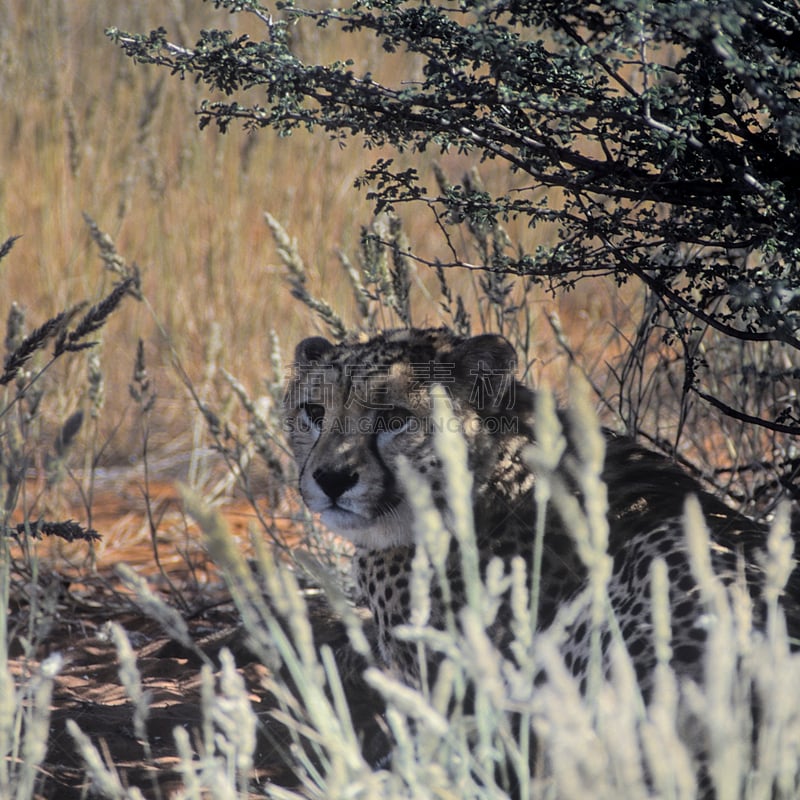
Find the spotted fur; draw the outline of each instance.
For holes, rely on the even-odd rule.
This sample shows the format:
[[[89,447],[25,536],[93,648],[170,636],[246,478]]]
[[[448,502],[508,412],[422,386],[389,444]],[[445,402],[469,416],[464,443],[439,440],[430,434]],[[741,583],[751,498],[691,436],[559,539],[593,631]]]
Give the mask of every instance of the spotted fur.
[[[412,683],[420,675],[414,650],[393,636],[393,629],[410,619],[410,570],[415,548],[412,510],[398,476],[398,460],[404,456],[427,481],[437,508],[448,513],[445,480],[433,443],[430,388],[435,382],[445,387],[467,443],[468,465],[474,476],[473,507],[481,567],[497,556],[509,571],[512,558],[521,555],[530,568],[535,516],[533,493],[535,478],[522,453],[533,441],[534,393],[515,380],[516,353],[506,340],[493,334],[463,339],[444,329],[390,331],[374,338],[335,345],[317,337],[299,343],[285,401],[289,438],[298,464],[300,491],[306,503],[331,530],[353,541],[356,547],[354,566],[358,586],[375,619],[381,657]],[[622,636],[646,696],[655,661],[650,604],[650,578],[653,559],[664,558],[668,569],[672,636],[672,665],[679,674],[700,678],[705,631],[698,589],[689,564],[682,521],[685,497],[697,495],[710,529],[713,567],[727,584],[743,580],[753,600],[757,624],[763,618],[761,556],[766,540],[765,528],[726,507],[668,459],[640,447],[628,439],[607,432],[603,476],[609,496],[609,554],[614,562],[608,593]],[[548,510],[538,614],[541,628],[552,625],[556,613],[585,587],[587,576],[572,539],[554,512]],[[572,623],[564,650],[565,663],[584,682],[589,656],[589,620],[585,613]],[[800,639],[800,572],[795,568],[783,599],[791,636]],[[460,555],[454,542],[447,560],[450,600],[455,612],[465,601]],[[442,588],[433,580],[431,624],[443,626],[446,613]],[[492,634],[501,646],[508,644],[510,609],[501,607]],[[605,649],[612,634],[605,630],[601,640]]]

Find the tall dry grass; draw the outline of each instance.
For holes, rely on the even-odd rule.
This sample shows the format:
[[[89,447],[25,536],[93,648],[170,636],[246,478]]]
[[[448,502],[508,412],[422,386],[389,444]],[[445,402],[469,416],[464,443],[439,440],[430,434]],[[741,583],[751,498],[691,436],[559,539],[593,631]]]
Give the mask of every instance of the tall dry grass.
[[[206,26],[264,35],[248,14],[231,15],[195,0],[125,2],[102,0],[9,0],[0,7],[0,89],[4,110],[0,138],[4,166],[0,192],[0,236],[19,234],[23,237],[0,272],[2,314],[13,299],[26,308],[32,325],[83,297],[101,293],[108,282],[82,215],[86,211],[114,241],[120,253],[141,268],[143,292],[150,305],[131,304],[104,336],[101,360],[107,386],[104,438],[121,424],[103,455],[108,460],[127,461],[137,436],[126,421],[128,383],[135,355],[132,343],[142,337],[159,394],[154,434],[164,444],[187,435],[184,389],[169,366],[170,355],[155,321],[162,325],[192,380],[202,381],[211,339],[219,343],[216,360],[250,387],[258,387],[269,361],[269,329],[278,329],[286,349],[316,325],[302,305],[291,300],[282,280],[283,269],[262,214],[269,211],[296,241],[308,268],[310,287],[348,317],[354,306],[351,293],[341,282],[338,251],[356,254],[361,227],[371,221],[371,205],[352,183],[377,154],[365,152],[356,140],[343,147],[322,137],[301,133],[281,140],[269,130],[251,134],[233,128],[227,135],[197,128],[193,112],[204,95],[202,88],[128,61],[104,36],[106,26],[145,31],[163,24],[175,40],[191,46],[193,33]],[[611,334],[606,319],[629,313],[610,291],[594,288],[574,293],[555,304],[543,296],[529,296],[540,339],[550,338],[544,311],[558,310],[577,346],[590,342],[600,349]],[[350,56],[354,42],[339,33],[298,28],[294,45],[299,53],[324,61]],[[401,56],[389,61],[376,42],[359,42],[359,65],[379,76],[413,74],[416,64]],[[444,245],[430,216],[418,211],[404,216],[408,240],[435,256]],[[73,369],[59,378],[64,388],[64,413],[82,402],[83,379]],[[468,162],[448,154],[439,159],[449,179],[458,181]],[[437,323],[436,300],[418,301],[416,322]],[[510,179],[498,168],[487,167],[483,177],[492,187]],[[554,348],[536,344],[542,366],[555,354]],[[414,161],[435,187],[430,161]],[[527,231],[511,230],[513,236],[533,245]],[[436,280],[423,269],[420,280],[431,288]]]

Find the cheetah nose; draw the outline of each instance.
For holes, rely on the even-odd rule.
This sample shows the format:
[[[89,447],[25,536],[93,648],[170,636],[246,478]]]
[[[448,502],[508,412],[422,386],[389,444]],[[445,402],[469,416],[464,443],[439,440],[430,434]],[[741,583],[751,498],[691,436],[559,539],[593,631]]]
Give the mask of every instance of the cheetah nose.
[[[314,471],[313,476],[314,479],[330,499],[334,501],[357,483],[359,476],[358,472],[352,472],[347,470],[325,469],[320,468]]]

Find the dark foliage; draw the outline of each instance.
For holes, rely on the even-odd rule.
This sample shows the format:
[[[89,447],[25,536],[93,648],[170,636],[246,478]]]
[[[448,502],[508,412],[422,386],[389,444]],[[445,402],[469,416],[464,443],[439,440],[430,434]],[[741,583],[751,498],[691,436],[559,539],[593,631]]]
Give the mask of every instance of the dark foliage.
[[[70,542],[81,540],[89,542],[94,541],[99,541],[101,537],[96,530],[85,528],[75,521],[70,520],[62,522],[49,522],[41,519],[35,522],[21,523],[14,526],[3,528],[3,533],[17,537],[29,535],[38,539],[44,536],[55,536]]]

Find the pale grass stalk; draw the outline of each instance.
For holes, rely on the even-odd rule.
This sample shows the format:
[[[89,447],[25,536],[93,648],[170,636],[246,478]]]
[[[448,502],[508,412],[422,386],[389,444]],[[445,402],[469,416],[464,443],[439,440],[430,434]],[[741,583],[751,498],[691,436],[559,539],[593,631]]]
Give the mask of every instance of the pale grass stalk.
[[[426,696],[429,690],[428,667],[428,658],[425,638],[418,635],[430,622],[431,610],[431,585],[435,574],[442,592],[442,605],[445,611],[444,628],[450,632],[455,632],[455,620],[452,613],[450,588],[447,573],[447,557],[449,549],[450,534],[440,513],[435,507],[430,486],[413,468],[405,458],[401,457],[398,463],[398,474],[413,507],[415,535],[417,544],[412,561],[412,573],[410,577],[411,606],[409,622],[400,638],[406,637],[416,643],[416,656],[420,671],[420,688]]]
[[[305,749],[294,749],[302,758],[301,762],[307,777],[303,782],[313,795],[325,797],[346,795],[349,787],[362,785],[365,780],[369,783],[370,768],[361,757],[359,740],[353,726],[338,671],[329,648],[323,647],[321,654],[333,700],[330,713],[335,713],[339,722],[340,741],[336,742],[323,731],[321,736],[314,726],[313,732],[305,737],[308,741],[317,742],[325,755],[321,760],[322,773],[307,757]]]
[[[461,562],[462,581],[465,588],[467,605],[462,611],[462,625],[468,609],[479,616],[483,625],[490,625],[497,613],[499,593],[498,589],[497,568],[489,574],[496,576],[491,589],[487,589],[481,576],[472,505],[472,474],[467,467],[467,444],[461,433],[449,399],[443,387],[436,385],[430,394],[434,409],[432,415],[436,425],[434,448],[443,466],[448,503],[448,526],[458,542]],[[438,542],[439,559],[443,565],[445,540],[442,536]],[[440,583],[447,588],[447,576],[439,574]],[[448,630],[456,631],[448,616]],[[492,644],[487,641],[488,651],[496,653]],[[442,599],[448,607],[446,588]]]
[[[361,247],[362,266],[366,284],[374,286],[375,294],[382,299],[381,304],[390,309],[393,305],[394,295],[391,277],[389,270],[387,252],[382,240],[386,234],[386,215],[382,214],[375,218],[370,227],[369,235],[362,236]]]
[[[245,451],[240,463],[230,466],[237,468],[234,476],[243,483],[241,473],[245,471],[250,462],[254,450],[260,452],[271,467],[273,460],[279,469],[280,467],[274,452],[280,452],[287,453],[285,446],[272,431],[279,427],[273,424],[275,420],[268,419],[270,412],[274,411],[275,404],[270,397],[261,397],[251,400],[244,386],[233,376],[222,368],[220,373],[233,390],[248,415],[247,437],[244,444]]]
[[[667,566],[663,559],[656,558],[651,568],[651,594],[654,649],[657,661],[653,676],[653,695],[640,729],[642,755],[653,784],[665,797],[686,800],[696,797],[696,780],[691,755],[682,739],[679,729],[679,690],[677,678],[669,663],[672,655],[671,639],[672,635],[669,601],[669,583]]]
[[[794,790],[800,758],[800,740],[797,735],[800,713],[795,697],[798,678],[797,658],[792,658],[789,648],[784,619],[780,612],[769,620],[769,635],[756,650],[756,656],[762,666],[756,669],[754,677],[757,697],[761,705],[757,747],[755,751],[758,768],[749,776],[748,789],[752,797],[769,796],[774,782],[781,791],[780,797],[790,797]]]
[[[308,800],[309,797],[315,797],[313,792],[298,791],[288,788],[281,787],[275,784],[269,784],[263,787],[265,795],[276,800]],[[375,797],[380,797],[380,794],[376,794]]]
[[[194,643],[185,620],[181,614],[174,608],[168,605],[163,599],[153,592],[146,580],[137,574],[126,563],[120,563],[115,567],[115,571],[124,585],[128,587],[133,593],[135,602],[144,614],[159,623],[167,634],[176,641],[194,653],[205,663],[210,663],[205,653]]]
[[[358,314],[362,322],[366,323],[369,319],[369,295],[361,279],[361,275],[348,256],[343,250],[338,250],[337,255],[348,279],[352,286],[353,292]]]
[[[187,731],[177,726],[173,732],[180,760],[178,765],[184,780],[184,789],[178,796],[199,800],[208,797],[223,800],[236,796],[247,797],[255,750],[257,721],[250,704],[248,691],[229,651],[224,648],[220,653],[221,666],[218,685],[211,665],[207,663],[201,668],[200,687],[202,713],[200,755],[196,758]],[[127,688],[129,682],[122,678]]]
[[[793,558],[794,542],[791,527],[791,506],[787,500],[778,505],[770,530],[768,541],[767,558],[765,566],[766,581],[764,594],[768,609],[768,619],[772,622],[776,621],[779,615],[778,604],[778,599],[784,590],[792,570],[795,566]]]
[[[691,565],[707,610],[708,636],[706,658],[706,678],[703,694],[694,686],[687,687],[693,711],[704,723],[708,739],[709,771],[719,800],[735,800],[741,796],[743,781],[749,762],[749,732],[752,726],[747,709],[747,697],[741,693],[748,692],[737,672],[737,654],[740,650],[736,627],[737,621],[724,587],[713,571],[711,563],[709,535],[699,502],[695,496],[686,499],[684,511],[685,530]]]
[[[392,632],[394,637],[402,641],[409,641],[419,643],[430,651],[442,655],[458,664],[460,671],[464,670],[464,660],[458,645],[459,641],[458,634],[455,630],[441,630],[428,625],[423,626],[405,625],[397,625]],[[423,685],[422,692],[427,694],[427,689]]]
[[[219,678],[219,690],[210,709],[210,715],[217,732],[215,739],[217,747],[227,762],[229,783],[239,787],[240,796],[246,799],[248,792],[249,778],[253,765],[253,755],[255,751],[257,720],[250,704],[248,692],[241,674],[236,669],[234,659],[231,653],[225,648],[220,653],[221,668]]]
[[[193,492],[184,488],[183,492],[187,508],[201,526],[213,559],[222,568],[248,636],[248,644],[271,671],[277,674],[283,657],[293,663],[295,675],[300,669],[290,643],[265,602],[253,575],[231,535],[223,518],[218,513],[207,508]],[[286,724],[295,744],[297,754],[302,752],[302,738],[313,740],[317,733],[310,728],[306,731],[302,729],[303,707],[295,696],[278,678],[268,681],[265,687],[274,693],[280,707],[272,715]],[[287,612],[289,608],[271,553],[260,540],[254,539],[261,574],[267,584],[278,613]],[[209,727],[203,739],[209,740],[212,732]],[[211,726],[207,720],[204,725]]]
[[[202,788],[195,765],[194,755],[189,734],[182,726],[176,726],[173,730],[173,735],[179,759],[178,767],[183,781],[183,788],[176,796],[176,800],[201,800],[202,794]]]
[[[448,530],[448,521],[452,527],[452,520],[445,520],[435,506],[429,481],[425,480],[414,468],[409,460],[402,456],[398,460],[398,473],[410,499],[414,516],[415,541],[420,545],[419,549],[424,551],[426,558],[419,562],[421,577],[425,577],[430,567],[434,569],[440,581],[446,584],[447,564],[451,534]],[[443,585],[442,590],[448,593],[445,597],[449,599],[449,586]],[[420,616],[427,620],[430,613],[426,612]]]
[[[603,683],[597,697],[597,731],[607,746],[608,756],[608,771],[614,786],[618,787],[621,796],[633,797],[646,791],[639,731],[644,715],[643,704],[639,698],[640,693],[634,668],[627,650],[622,642],[616,639],[611,641],[609,657],[612,679]]]
[[[499,557],[493,557],[485,567],[484,587],[482,602],[479,611],[483,626],[487,628],[493,624],[504,601],[504,596],[510,590],[511,578],[505,573],[505,565]]]
[[[290,238],[289,234],[273,215],[268,212],[264,212],[264,219],[271,232],[280,258],[294,280],[304,284],[307,279],[307,272],[296,240]]]
[[[431,601],[430,588],[435,571],[442,585],[446,605],[449,605],[449,586],[446,579],[446,560],[449,538],[441,515],[434,506],[432,494],[429,483],[416,473],[408,460],[401,456],[398,465],[398,473],[413,507],[415,536],[418,543],[412,562],[413,570],[410,581],[411,603],[410,625],[419,627],[429,624],[431,612]]]
[[[305,736],[305,742],[292,742],[291,752],[300,770],[304,793],[311,797],[324,797],[327,792],[334,797],[337,793],[327,778],[331,772],[327,760],[323,758],[319,766],[310,756],[306,744],[311,744],[318,756],[320,750],[318,733],[313,728],[309,735]],[[298,734],[302,729],[302,725],[298,729]]]
[[[532,729],[531,696],[534,689],[535,676],[538,669],[534,655],[536,631],[532,624],[536,617],[529,602],[538,602],[538,590],[535,596],[528,586],[526,563],[521,557],[515,557],[511,563],[510,601],[512,616],[512,629],[514,636],[510,648],[518,667],[509,662],[504,663],[504,678],[506,682],[510,708],[519,710],[519,737],[506,736],[506,751],[518,777],[520,800],[529,800],[531,793],[531,772],[534,765],[530,763]]]
[[[204,795],[208,795],[215,800],[230,800],[236,796],[236,785],[230,774],[230,764],[227,760],[223,760],[216,768],[206,770],[203,774],[203,781],[205,789]]]
[[[111,622],[111,635],[115,645],[120,665],[119,670],[120,679],[126,692],[133,705],[133,715],[134,733],[145,749],[148,760],[151,760],[151,756],[146,726],[151,698],[151,693],[143,689],[140,674],[137,667],[135,655],[125,631],[117,622]]]
[[[13,797],[17,800],[32,800],[40,777],[40,766],[46,755],[52,696],[55,679],[63,663],[62,655],[54,652],[26,677],[16,678],[9,669],[8,658],[9,633],[7,616],[9,607],[11,559],[6,535],[0,532],[0,640],[0,755],[0,797]],[[27,640],[21,636],[25,648],[32,648],[43,636],[54,615],[55,603],[52,597],[39,606],[38,559],[32,561],[31,599]]]
[[[445,658],[439,665],[435,684],[431,693],[430,702],[432,709],[446,718],[449,712],[451,700],[460,694],[460,685],[463,681],[463,676],[460,670],[451,658]]]
[[[318,731],[320,740],[328,736],[334,739],[340,738],[337,721],[333,715],[323,690],[324,684],[324,674],[314,652],[310,633],[301,629],[311,626],[307,618],[304,625],[298,620],[288,620],[290,629],[294,634],[301,630],[301,635],[296,639],[288,634],[274,616],[270,615],[259,622],[272,641],[272,645],[297,685],[303,704],[303,713],[308,715],[308,721],[314,731]],[[247,632],[252,633],[249,627]]]
[[[574,798],[588,796],[601,799],[604,795],[603,788],[606,783],[606,755],[594,727],[594,712],[581,696],[577,683],[564,664],[556,642],[547,631],[537,638],[537,656],[540,664],[547,672],[547,682],[538,689],[533,698],[534,724],[537,739],[545,749],[544,755],[553,784],[553,796],[559,798]]]
[[[667,566],[663,558],[655,558],[651,568],[651,593],[653,637],[656,659],[659,666],[667,666],[672,656],[671,640],[672,636],[671,618],[669,600],[669,580]]]
[[[332,609],[345,626],[348,634],[349,643],[357,653],[369,661],[372,657],[372,649],[364,631],[361,618],[357,615],[352,604],[342,589],[335,576],[304,549],[296,549],[293,554],[297,563],[322,589],[325,596],[330,603]]]
[[[550,501],[552,492],[551,475],[556,469],[566,449],[566,442],[563,436],[557,414],[555,400],[552,394],[545,386],[536,393],[535,404],[535,426],[537,443],[526,448],[522,456],[535,465],[536,473],[536,481],[534,487],[534,498],[536,505],[536,512],[530,595],[530,627],[534,632],[538,627],[538,609],[547,507]]]
[[[421,544],[415,551],[412,561],[412,573],[410,577],[411,606],[409,616],[409,629],[425,630],[430,621],[431,607],[430,597],[433,572],[426,548]],[[415,643],[417,664],[419,665],[419,680],[421,691],[427,696],[429,684],[428,657],[425,638],[411,634],[408,638]],[[449,584],[445,577],[442,582],[443,568],[439,573],[442,590],[442,596],[445,600],[446,626],[451,632],[454,628],[454,620],[449,606],[450,594]]]
[[[512,644],[512,651],[518,663],[524,665],[528,671],[533,669],[531,654],[536,630],[530,622],[535,616],[529,604],[534,600],[538,601],[538,591],[536,596],[532,596],[527,585],[528,578],[525,561],[522,557],[516,556],[511,563],[510,590],[510,605],[512,613],[512,630],[514,634],[514,640]],[[533,674],[526,675],[532,682]]]
[[[482,702],[488,702],[493,711],[504,710],[508,704],[507,689],[502,672],[503,657],[492,642],[480,616],[474,609],[467,607],[461,611],[460,618],[463,637],[459,644],[466,661],[470,666],[470,678],[474,679],[479,689],[478,696]]]
[[[271,593],[276,589],[282,593],[283,601],[280,612],[288,624],[288,640],[299,659],[299,663],[314,668],[313,680],[319,681],[322,677],[322,670],[317,660],[314,646],[313,633],[301,591],[294,573],[290,570],[278,568],[273,559],[265,564],[260,564],[264,576]],[[269,625],[273,626],[274,618],[270,613],[266,620]]]
[[[213,671],[209,665],[202,665],[200,677],[202,720],[202,736],[198,744],[200,751],[199,757],[195,757],[191,742],[185,730],[177,727],[172,731],[180,758],[179,768],[184,776],[184,792],[186,797],[201,799],[226,800],[238,796],[245,798],[249,772],[240,776],[241,759],[242,754],[236,745],[242,742],[241,732],[234,730],[232,739],[228,736],[231,732],[231,724],[228,718],[233,706],[238,716],[241,704],[234,699],[230,704],[230,680],[223,688],[225,667],[223,662],[219,693],[216,687],[216,679]],[[248,697],[242,687],[233,689],[233,695]],[[253,728],[253,721],[245,719],[241,721],[246,730]],[[245,788],[241,792],[237,781],[241,776]],[[252,743],[256,740],[245,732],[244,739]],[[221,660],[230,656],[224,649],[221,653]]]
[[[580,372],[573,372],[568,415],[579,462],[578,474],[585,497],[586,512],[592,537],[592,547],[596,554],[605,554],[608,542],[608,524],[607,517],[608,505],[605,485],[600,478],[605,459],[605,442],[594,406],[591,400],[591,386]]]
[[[29,680],[23,691],[12,692],[11,696],[17,700],[16,712],[24,719],[24,729],[21,743],[19,769],[15,777],[16,789],[14,797],[18,800],[28,800],[34,797],[39,775],[40,766],[45,758],[48,744],[50,712],[55,679],[63,664],[63,657],[58,653],[54,653],[42,662],[37,672]]]
[[[75,744],[84,762],[87,771],[91,779],[94,792],[107,800],[144,800],[144,796],[137,787],[124,787],[114,765],[107,766],[103,758],[88,736],[84,734],[74,720],[68,719],[66,723],[67,729]]]
[[[612,570],[612,560],[608,552],[609,526],[607,517],[608,505],[606,487],[601,477],[605,456],[605,443],[590,395],[591,389],[586,379],[579,372],[573,372],[573,382],[568,413],[578,458],[575,474],[584,498],[584,511],[588,538],[584,541],[574,532],[578,551],[588,571],[588,581],[592,595],[591,655],[587,680],[587,697],[595,698],[603,678],[603,656],[601,642],[603,624],[612,616],[607,597],[607,588]]]
[[[341,729],[344,745],[342,751],[346,758],[333,761],[334,769],[344,761],[350,762],[347,766],[352,770],[358,770],[364,766],[362,758],[353,756],[360,753],[360,747],[355,732],[342,681],[331,648],[326,645],[320,649],[320,657],[326,677],[326,681],[331,693],[333,707],[337,717],[341,722]],[[347,775],[340,775],[336,783],[342,785],[346,779]]]
[[[408,688],[389,678],[385,675],[376,671],[375,676],[378,682],[371,684],[379,691],[387,693],[383,696],[391,697],[390,704],[385,711],[385,718],[394,739],[392,754],[391,770],[409,786],[413,786],[417,783],[416,778],[418,770],[416,742],[409,717],[401,702],[399,706],[395,704],[393,693],[395,689],[405,690]],[[418,694],[416,701],[412,698],[407,704],[410,709],[421,702]]]
[[[104,231],[99,227],[95,221],[88,213],[84,212],[83,217],[89,229],[90,235],[100,251],[100,256],[105,265],[106,269],[125,278],[129,277],[134,270],[118,252],[114,240]]]
[[[249,636],[249,644],[266,666],[277,667],[278,662],[271,639],[261,621],[270,614],[256,581],[237,544],[231,536],[226,522],[218,511],[209,507],[196,491],[185,485],[178,485],[179,490],[188,514],[196,520],[202,531],[212,560],[222,569],[233,598]],[[272,556],[259,540],[254,539],[260,563]],[[283,602],[282,595],[272,595],[276,604]],[[262,574],[273,574],[268,570],[262,570]]]
[[[800,678],[798,663],[800,657],[791,654],[784,613],[777,602],[794,566],[789,504],[784,502],[778,508],[770,530],[767,557],[764,567],[766,576],[767,636],[756,653],[757,663],[770,667],[755,669],[756,692],[762,706],[757,753],[758,770],[752,779],[749,788],[753,797],[766,796],[771,789],[773,775],[780,797],[790,797],[796,786],[798,767],[800,763],[800,703],[795,695]]]
[[[202,715],[201,735],[203,760],[217,764],[215,757],[216,749],[214,745],[214,735],[213,714],[206,712]],[[208,711],[213,705],[215,692],[214,669],[211,664],[203,664],[200,673],[200,692],[201,708]]]
[[[658,663],[654,672],[654,685],[653,696],[647,710],[647,717],[641,726],[641,747],[646,766],[654,787],[665,798],[672,800],[695,800],[697,791],[696,771],[692,756],[685,740],[686,731],[681,729],[679,716],[681,699],[677,676],[667,663]]]
[[[215,437],[218,433],[218,419],[211,420],[212,413],[207,398],[217,369],[219,356],[223,348],[220,324],[213,320],[208,326],[207,337],[204,343],[202,365],[202,378],[197,387],[189,390],[201,414],[192,414],[191,427],[191,435],[192,439],[187,479],[188,486],[199,486],[208,471],[208,449],[203,447],[208,429]],[[238,476],[235,471],[234,465],[229,462],[229,471],[234,474],[226,476],[226,482],[233,483]]]
[[[497,737],[508,721],[506,714],[507,704],[507,694],[502,674],[502,656],[490,640],[479,614],[475,609],[466,606],[459,615],[464,638],[459,641],[459,648],[469,668],[469,678],[475,685],[474,712],[477,735],[476,739],[471,745],[472,757],[483,775],[492,775],[497,755]]]
[[[349,718],[339,718],[325,691],[326,682],[324,670],[313,652],[307,653],[305,659],[298,658],[292,641],[277,630],[270,628],[275,636],[275,644],[296,686],[302,705],[301,726],[308,725],[310,732],[306,738],[314,747],[321,761],[323,773],[313,779],[320,785],[326,785],[326,780],[330,777],[332,787],[334,777],[344,783],[365,766],[357,746],[352,745],[358,740],[352,729],[345,733],[346,726],[353,724]],[[287,724],[298,725],[287,719]],[[311,767],[309,762],[306,771]]]
[[[433,418],[435,426],[434,449],[443,466],[448,504],[448,512],[452,517],[452,532],[460,547],[462,578],[465,588],[467,603],[473,609],[481,609],[481,577],[478,552],[476,544],[472,503],[473,477],[467,466],[467,444],[461,433],[449,399],[443,387],[436,384],[431,393]]]
[[[328,302],[322,299],[312,296],[306,287],[307,279],[307,272],[298,248],[296,241],[291,239],[286,231],[270,213],[264,212],[264,218],[273,236],[278,254],[288,273],[288,281],[291,287],[291,294],[315,312],[328,326],[334,336],[340,340],[345,336],[347,329],[343,321]]]
[[[384,788],[382,795],[365,795],[397,799],[404,798],[424,800],[447,796],[451,783],[445,767],[448,752],[447,745],[450,739],[449,732],[446,739],[423,726],[392,702],[386,710],[385,718],[394,736],[395,743],[392,753],[391,773],[385,773]],[[463,797],[471,796],[464,792]]]
[[[551,501],[575,544],[578,554],[588,571],[588,587],[580,595],[590,603],[590,658],[587,679],[587,698],[596,698],[603,682],[604,662],[601,639],[603,628],[607,624],[615,637],[621,638],[607,598],[607,587],[613,563],[607,552],[608,532],[606,487],[601,478],[605,447],[597,418],[589,399],[589,387],[585,380],[575,379],[574,404],[569,411],[571,434],[577,453],[564,455],[565,445],[560,437],[561,427],[555,413],[554,403],[543,395],[537,402],[537,411],[542,411],[542,419],[537,419],[535,427],[538,444],[527,448],[522,456],[537,476],[537,484],[543,479],[546,485],[538,490],[538,497]],[[584,601],[575,600],[560,617],[554,631],[567,631],[567,616],[574,614]],[[561,473],[556,470],[567,468],[581,489],[582,505]],[[544,512],[540,503],[536,537],[544,536]],[[536,613],[532,607],[531,616],[536,620]],[[531,603],[537,602],[538,591]],[[539,546],[535,541],[534,554]]]
[[[383,696],[396,709],[419,724],[425,726],[432,732],[443,737],[448,732],[448,722],[445,716],[438,712],[424,700],[419,692],[393,677],[375,668],[370,668],[364,674],[365,680]]]
[[[0,697],[0,793],[4,796],[10,796],[11,774],[10,765],[14,763],[16,748],[15,744],[16,714],[18,706],[18,699],[14,679],[8,669],[7,662],[6,640],[4,637],[0,642]]]

